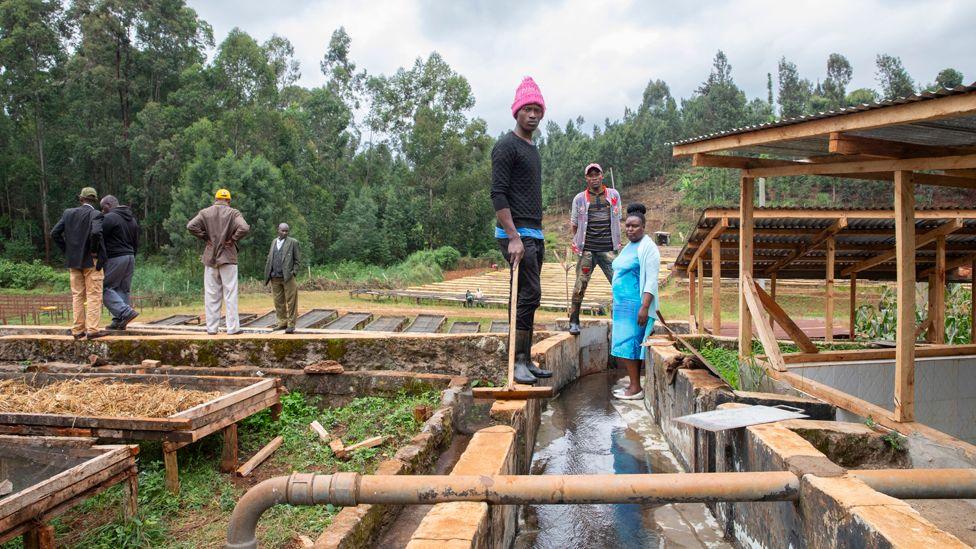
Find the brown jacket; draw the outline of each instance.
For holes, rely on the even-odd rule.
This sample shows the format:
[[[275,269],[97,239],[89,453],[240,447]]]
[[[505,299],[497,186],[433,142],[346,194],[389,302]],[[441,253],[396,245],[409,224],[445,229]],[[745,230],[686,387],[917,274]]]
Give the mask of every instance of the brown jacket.
[[[238,258],[237,242],[247,235],[250,229],[239,210],[222,203],[216,203],[211,206],[200,211],[187,225],[187,229],[190,233],[206,242],[206,246],[201,258],[203,264],[210,267],[217,267],[228,264],[237,264]]]

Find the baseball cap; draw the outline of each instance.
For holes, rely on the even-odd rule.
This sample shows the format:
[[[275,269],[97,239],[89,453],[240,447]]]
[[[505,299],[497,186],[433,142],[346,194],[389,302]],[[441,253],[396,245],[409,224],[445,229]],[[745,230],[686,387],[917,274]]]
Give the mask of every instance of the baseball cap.
[[[98,198],[97,191],[92,187],[85,187],[80,190],[79,198],[96,199]]]
[[[216,199],[221,199],[230,200],[231,196],[230,192],[226,189],[220,189],[216,191],[215,196]]]
[[[588,174],[590,170],[594,168],[598,170],[602,175],[603,171],[603,170],[601,166],[597,163],[591,163],[586,166],[586,167],[584,171],[584,175]]]

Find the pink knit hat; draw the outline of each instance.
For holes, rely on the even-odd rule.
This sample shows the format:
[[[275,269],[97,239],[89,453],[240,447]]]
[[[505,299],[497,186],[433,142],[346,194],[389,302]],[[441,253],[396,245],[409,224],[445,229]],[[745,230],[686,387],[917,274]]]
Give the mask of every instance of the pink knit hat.
[[[530,77],[525,77],[515,92],[515,98],[512,107],[512,114],[514,118],[518,111],[527,104],[538,104],[542,109],[544,115],[545,109],[545,103],[541,91],[535,81]]]

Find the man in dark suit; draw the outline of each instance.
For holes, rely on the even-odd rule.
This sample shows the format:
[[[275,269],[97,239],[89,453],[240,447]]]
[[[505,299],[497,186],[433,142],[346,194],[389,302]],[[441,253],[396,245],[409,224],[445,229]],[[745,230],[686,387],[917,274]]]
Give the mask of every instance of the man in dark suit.
[[[99,330],[101,311],[104,274],[103,265],[107,259],[102,240],[102,215],[98,209],[98,199],[96,189],[89,187],[84,187],[79,194],[80,206],[65,210],[61,218],[52,230],[51,237],[65,255],[65,262],[70,274],[70,285],[72,294],[73,322],[71,333],[75,339],[87,338],[94,339],[105,334]]]
[[[299,244],[296,239],[289,237],[290,228],[287,223],[281,223],[278,227],[278,237],[272,242],[267,259],[265,269],[266,284],[271,283],[277,321],[276,330],[284,329],[289,334],[294,332],[297,315],[297,298],[298,290],[296,278],[300,264],[300,255]]]

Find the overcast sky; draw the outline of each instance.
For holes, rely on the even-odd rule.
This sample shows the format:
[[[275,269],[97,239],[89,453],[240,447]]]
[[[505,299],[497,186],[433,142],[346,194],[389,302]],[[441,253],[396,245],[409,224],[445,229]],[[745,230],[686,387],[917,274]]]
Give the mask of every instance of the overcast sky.
[[[562,123],[581,114],[591,124],[621,117],[625,107],[638,105],[644,88],[649,79],[664,79],[675,97],[688,97],[707,76],[714,53],[721,48],[732,63],[734,79],[750,98],[766,96],[766,72],[774,73],[781,55],[796,63],[802,76],[814,80],[824,77],[827,56],[834,51],[846,55],[854,67],[853,87],[876,87],[874,61],[877,52],[899,56],[917,84],[933,82],[938,70],[951,66],[963,72],[966,84],[976,81],[976,2],[969,0],[727,1],[551,0],[535,2],[512,0],[405,0],[384,2],[363,0],[187,0],[200,16],[212,25],[218,45],[233,27],[239,27],[262,42],[275,33],[291,40],[301,65],[303,86],[319,86],[325,81],[318,67],[333,30],[343,25],[352,39],[351,59],[371,73],[390,73],[435,50],[471,84],[477,102],[472,113],[488,121],[490,133],[496,134],[512,126],[510,108],[515,88],[524,75],[532,75],[539,84],[547,103],[546,118]]]

